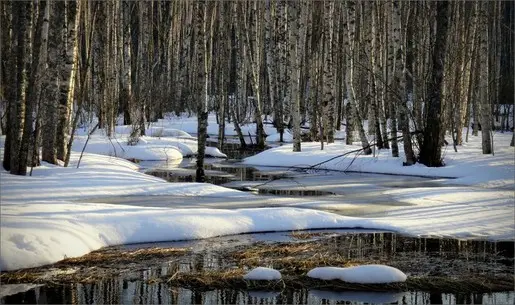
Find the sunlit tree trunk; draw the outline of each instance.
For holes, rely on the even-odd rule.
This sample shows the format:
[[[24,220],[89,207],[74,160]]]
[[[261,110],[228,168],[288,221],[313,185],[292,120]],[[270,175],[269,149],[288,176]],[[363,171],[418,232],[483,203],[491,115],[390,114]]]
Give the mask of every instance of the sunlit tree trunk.
[[[197,48],[197,64],[199,64],[198,79],[199,83],[203,83],[201,98],[199,102],[197,117],[198,117],[198,132],[197,140],[198,144],[197,159],[196,182],[205,182],[204,162],[205,154],[208,120],[208,111],[209,89],[211,75],[212,51],[216,10],[219,5],[215,2],[199,2],[197,9],[197,39],[198,43]],[[210,10],[208,9],[211,4],[215,7],[212,10],[212,16],[210,16]]]
[[[397,61],[396,72],[396,76],[398,81],[399,113],[399,122],[401,126],[405,156],[406,161],[404,165],[413,165],[416,161],[412,146],[410,130],[410,122],[408,114],[408,99],[410,98],[410,94],[406,89],[407,78],[409,78],[409,74],[407,70],[407,66],[411,66],[411,61],[408,62],[409,59],[406,50],[407,42],[413,38],[412,31],[413,24],[411,22],[410,3],[407,2],[408,7],[407,20],[405,30],[408,34],[401,38],[401,30],[402,26],[401,21],[401,14],[399,4],[396,0],[393,4],[394,8],[394,17],[397,31],[394,36],[396,47],[395,49]]]
[[[293,122],[293,136],[294,140],[293,145],[293,151],[297,152],[301,151],[300,109],[301,101],[301,96],[300,91],[304,89],[301,88],[301,65],[304,55],[304,50],[306,38],[307,14],[307,4],[303,1],[291,5],[293,10],[292,14],[295,21],[293,24],[293,29],[292,42],[294,50],[293,51],[291,60],[293,64],[295,73],[291,76],[293,80],[292,93],[292,111],[291,111]]]
[[[372,69],[371,77],[372,95],[372,99],[370,103],[371,109],[373,116],[373,123],[375,135],[376,145],[378,149],[383,149],[383,142],[380,125],[379,105],[379,100],[378,83],[377,76],[379,72],[379,69],[376,57],[377,49],[377,32],[376,9],[377,3],[372,1],[371,6],[371,21],[372,19],[371,28],[371,42],[370,57]]]
[[[356,122],[356,126],[358,129],[359,135],[363,149],[364,155],[373,154],[363,127],[363,122],[358,107],[357,102],[355,99],[356,95],[354,89],[354,68],[355,46],[356,15],[355,3],[349,0],[346,11],[347,17],[347,50],[349,54],[347,61],[346,75],[347,95],[348,101],[352,110],[353,118]]]
[[[490,69],[488,60],[489,58],[489,41],[488,16],[489,8],[492,3],[486,2],[481,3],[480,21],[480,50],[481,48],[480,57],[480,78],[479,82],[480,88],[480,109],[481,113],[480,117],[482,136],[482,150],[483,154],[492,154],[492,140],[491,136],[492,122],[492,110],[490,100],[490,90],[489,77]]]
[[[334,21],[334,2],[330,1],[326,1],[324,4],[324,24],[323,39],[324,47],[322,68],[323,67],[322,81],[323,87],[323,104],[324,128],[327,142],[330,143],[334,142],[334,116],[335,112],[334,105],[335,101],[334,100],[334,69],[333,56],[334,39],[333,35]]]
[[[261,148],[265,148],[265,139],[266,135],[264,131],[264,127],[262,117],[261,77],[260,67],[262,56],[264,37],[264,30],[262,22],[264,9],[262,8],[263,3],[256,0],[248,4],[250,5],[248,13],[245,9],[242,13],[244,23],[240,26],[245,26],[244,37],[246,61],[249,63],[252,77],[251,77],[254,94],[254,105],[256,125],[257,141],[257,146]]]

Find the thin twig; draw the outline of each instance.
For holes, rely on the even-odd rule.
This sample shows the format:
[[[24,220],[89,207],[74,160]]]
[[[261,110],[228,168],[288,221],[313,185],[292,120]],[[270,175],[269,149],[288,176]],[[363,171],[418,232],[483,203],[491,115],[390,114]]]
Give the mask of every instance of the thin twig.
[[[89,140],[93,132],[98,128],[99,124],[98,122],[93,129],[88,133],[88,136],[86,141],[81,152],[81,154],[78,161],[77,168],[79,168],[81,160],[83,156],[83,154],[85,150]]]

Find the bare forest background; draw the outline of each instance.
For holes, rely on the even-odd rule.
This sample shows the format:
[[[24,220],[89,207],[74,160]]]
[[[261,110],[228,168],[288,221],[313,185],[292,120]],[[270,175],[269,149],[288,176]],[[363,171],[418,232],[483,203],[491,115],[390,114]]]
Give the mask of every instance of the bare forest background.
[[[301,151],[301,141],[320,141],[322,146],[335,140],[335,131],[345,126],[347,143],[360,141],[365,154],[370,154],[372,145],[399,155],[399,144],[404,148],[406,165],[420,162],[429,166],[442,166],[441,151],[445,134],[452,136],[455,149],[471,136],[482,136],[483,154],[493,153],[492,130],[506,131],[513,128],[514,100],[514,5],[512,1],[292,1],[267,0],[247,1],[120,1],[44,1],[0,1],[1,85],[1,133],[6,135],[3,167],[14,174],[25,175],[29,167],[44,161],[54,164],[61,160],[68,165],[76,127],[97,117],[97,127],[111,136],[117,123],[133,126],[132,137],[136,139],[145,133],[147,124],[170,112],[195,114],[198,118],[199,158],[204,156],[208,112],[216,112],[220,128],[219,146],[223,144],[224,125],[232,123],[238,132],[240,123],[255,121],[257,146],[265,147],[264,117],[270,118],[281,137],[287,128],[294,134],[294,151]]]

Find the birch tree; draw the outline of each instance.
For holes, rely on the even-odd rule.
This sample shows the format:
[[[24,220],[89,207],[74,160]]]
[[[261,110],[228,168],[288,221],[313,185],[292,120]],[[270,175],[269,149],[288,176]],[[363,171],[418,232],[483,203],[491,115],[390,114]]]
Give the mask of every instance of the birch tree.
[[[346,75],[347,97],[353,115],[352,120],[354,120],[358,129],[360,139],[365,155],[372,154],[370,146],[363,127],[361,115],[358,108],[357,103],[355,99],[356,95],[354,89],[354,60],[356,48],[355,42],[356,20],[356,12],[355,3],[352,1],[348,1],[347,4],[346,16],[347,38],[346,42],[348,55],[347,60]]]
[[[491,136],[492,122],[492,110],[490,102],[490,90],[489,78],[490,66],[488,61],[489,57],[489,40],[488,17],[489,8],[491,3],[483,2],[481,5],[481,9],[479,22],[480,32],[480,72],[479,76],[480,94],[480,107],[481,115],[480,115],[482,142],[482,150],[483,154],[492,154],[492,140]]]
[[[240,26],[244,26],[248,30],[244,31],[245,52],[246,60],[249,64],[252,77],[251,77],[254,96],[254,104],[257,139],[257,146],[261,148],[265,147],[265,135],[262,117],[261,77],[260,68],[264,39],[264,30],[262,22],[264,10],[261,1],[255,0],[250,3],[249,11],[243,11],[242,14],[244,23]]]

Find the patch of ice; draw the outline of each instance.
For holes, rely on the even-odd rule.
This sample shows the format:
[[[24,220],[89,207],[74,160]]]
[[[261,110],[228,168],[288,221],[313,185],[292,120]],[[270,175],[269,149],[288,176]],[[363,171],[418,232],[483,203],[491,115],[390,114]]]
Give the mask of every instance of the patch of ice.
[[[364,265],[360,266],[357,266],[345,268],[333,267],[318,267],[313,269],[308,272],[307,276],[313,278],[325,280],[340,280],[351,283],[372,284],[379,284],[399,282],[405,282],[407,277],[402,271],[392,267],[384,265]]]
[[[252,270],[242,277],[246,280],[277,280],[281,279],[281,273],[278,271],[274,269],[265,267],[257,267]]]

